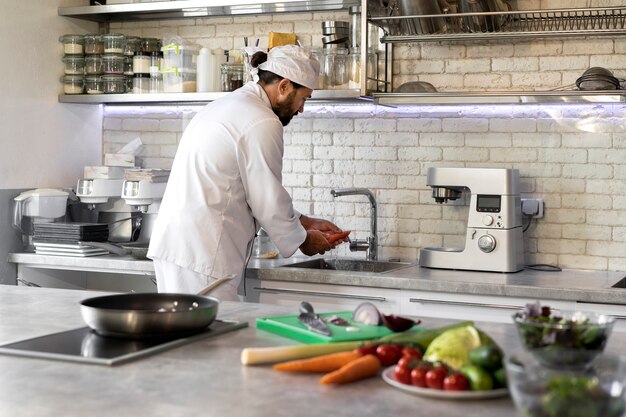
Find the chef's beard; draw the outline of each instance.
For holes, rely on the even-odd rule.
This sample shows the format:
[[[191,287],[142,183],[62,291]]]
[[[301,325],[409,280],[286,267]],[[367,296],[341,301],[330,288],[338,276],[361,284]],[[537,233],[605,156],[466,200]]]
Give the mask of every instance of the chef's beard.
[[[297,114],[297,110],[295,113],[291,111],[295,95],[295,91],[292,91],[287,97],[286,101],[281,105],[274,105],[272,108],[273,112],[277,115],[283,126],[287,126],[290,122],[293,117]]]

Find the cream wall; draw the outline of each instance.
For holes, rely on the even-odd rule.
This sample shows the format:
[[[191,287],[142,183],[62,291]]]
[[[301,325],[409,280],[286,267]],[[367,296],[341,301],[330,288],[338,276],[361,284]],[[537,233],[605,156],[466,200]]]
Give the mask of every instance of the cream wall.
[[[509,167],[521,170],[523,196],[545,199],[545,218],[533,223],[525,234],[526,263],[549,263],[569,269],[626,270],[626,106],[622,104],[606,105],[562,105],[434,106],[398,108],[363,106],[322,106],[312,103],[286,130],[284,181],[300,211],[333,219],[343,228],[355,230],[354,237],[365,237],[369,228],[368,205],[364,198],[355,197],[332,200],[330,189],[337,187],[368,187],[374,191],[379,203],[379,232],[383,255],[417,259],[420,247],[462,245],[467,209],[464,205],[436,206],[425,184],[425,171],[430,166]],[[519,90],[519,79],[527,90],[552,88],[571,83],[587,66],[602,65],[614,71],[616,76],[626,77],[626,44],[624,38],[606,38],[595,40],[567,39],[544,41],[493,42],[478,44],[427,44],[398,47],[395,64],[413,76],[436,83],[442,90],[479,89]],[[336,13],[302,14],[115,24],[110,29],[132,35],[165,37],[175,34],[208,47],[242,47],[244,36],[260,38],[263,46],[267,30],[296,32],[304,45],[319,45],[320,21],[333,18],[348,19],[346,14]],[[104,116],[104,149],[114,151],[139,135],[146,145],[140,159],[144,167],[169,167],[184,127],[199,108],[192,106],[138,107],[107,107]],[[606,6],[607,1],[517,1],[517,8]],[[424,70],[427,61],[438,62],[439,70]],[[550,70],[545,80],[538,72]],[[574,69],[568,67],[569,61],[578,63]],[[510,80],[501,84],[492,80]]]
[[[84,164],[98,164],[101,158],[102,136],[102,110],[100,106],[83,106],[58,103],[58,95],[62,88],[60,81],[63,71],[61,59],[62,50],[57,38],[65,33],[85,33],[98,29],[96,24],[57,16],[57,7],[61,5],[76,5],[84,3],[76,0],[1,0],[0,5],[0,38],[7,47],[3,62],[4,76],[0,78],[0,138],[2,145],[0,156],[0,189],[72,186],[82,173]]]

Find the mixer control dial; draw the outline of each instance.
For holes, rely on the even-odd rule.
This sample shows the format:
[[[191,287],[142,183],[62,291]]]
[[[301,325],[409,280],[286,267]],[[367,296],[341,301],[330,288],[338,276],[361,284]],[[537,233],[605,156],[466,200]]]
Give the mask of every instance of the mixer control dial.
[[[491,252],[495,249],[496,245],[496,241],[494,237],[491,235],[487,234],[482,236],[478,239],[478,246],[480,250],[486,253],[490,253]]]
[[[485,226],[489,226],[493,224],[494,220],[492,216],[490,215],[485,215],[484,217],[483,215],[482,221]]]

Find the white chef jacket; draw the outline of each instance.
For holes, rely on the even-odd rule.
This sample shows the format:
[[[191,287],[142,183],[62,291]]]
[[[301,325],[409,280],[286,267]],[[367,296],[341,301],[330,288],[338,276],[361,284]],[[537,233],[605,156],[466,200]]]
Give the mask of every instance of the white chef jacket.
[[[250,82],[239,89],[209,104],[195,115],[185,130],[178,147],[166,189],[151,236],[148,257],[160,259],[214,278],[232,277],[236,285],[240,282],[250,246],[259,225],[266,230],[283,257],[291,256],[305,240],[306,232],[299,220],[300,214],[294,210],[291,197],[282,185],[283,127],[279,119],[272,110],[269,99],[260,85]]]

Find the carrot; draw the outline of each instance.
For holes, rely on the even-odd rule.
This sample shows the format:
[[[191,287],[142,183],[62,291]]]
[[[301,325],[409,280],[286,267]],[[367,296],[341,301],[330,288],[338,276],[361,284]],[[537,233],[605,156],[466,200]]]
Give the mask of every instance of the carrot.
[[[349,229],[348,231],[344,231],[339,233],[328,235],[327,239],[328,241],[328,243],[332,244],[337,241],[343,239],[348,236],[351,232]]]
[[[361,357],[361,354],[351,351],[346,352],[340,352],[322,355],[306,359],[296,360],[279,363],[273,366],[273,369],[278,371],[297,372],[320,373],[324,373],[334,371],[340,368],[348,363]]]
[[[368,354],[348,363],[339,369],[325,375],[320,379],[320,383],[325,384],[343,384],[375,376],[378,374],[381,368],[381,364],[378,358],[374,355]]]

